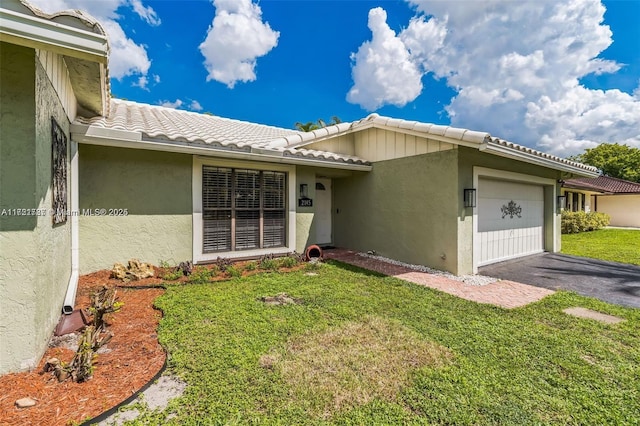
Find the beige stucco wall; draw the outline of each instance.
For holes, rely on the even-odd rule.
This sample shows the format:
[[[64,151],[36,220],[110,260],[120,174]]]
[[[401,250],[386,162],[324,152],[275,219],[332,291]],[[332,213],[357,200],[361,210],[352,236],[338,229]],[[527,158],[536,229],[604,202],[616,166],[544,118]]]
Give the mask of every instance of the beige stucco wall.
[[[631,227],[640,227],[640,194],[620,194],[616,195],[597,195],[597,211],[605,213],[611,217],[610,226]]]
[[[81,214],[79,218],[80,258],[80,274],[112,267],[115,262],[126,263],[129,259],[135,258],[158,265],[161,260],[174,264],[192,259],[192,157],[188,155],[153,151],[106,147],[81,144],[79,148],[80,169],[79,194]],[[126,210],[126,215],[90,216],[82,213],[87,209]]]
[[[71,273],[71,236],[70,223],[53,226],[51,216],[47,213],[51,206],[51,117],[55,118],[69,139],[69,121],[55,92],[33,50],[3,43],[0,47],[0,96],[1,101],[0,150],[0,209],[38,209],[38,214],[19,217],[8,215],[0,216],[0,373],[29,369],[36,365],[58,320]]]
[[[454,195],[458,187],[457,168],[457,150],[444,151],[373,163],[373,171],[346,178],[333,180],[334,241],[336,245],[362,251],[375,250],[377,254],[410,263],[424,265],[457,273],[457,245],[458,199]]]

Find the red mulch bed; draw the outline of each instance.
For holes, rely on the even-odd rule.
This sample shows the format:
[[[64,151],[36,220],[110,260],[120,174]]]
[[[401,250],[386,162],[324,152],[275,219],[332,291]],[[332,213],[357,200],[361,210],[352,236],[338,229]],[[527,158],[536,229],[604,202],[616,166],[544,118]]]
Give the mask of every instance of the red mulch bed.
[[[45,361],[53,356],[67,363],[73,358],[74,351],[62,348],[51,348],[46,351],[38,367],[31,372],[5,375],[0,377],[0,425],[65,425],[89,420],[116,406],[137,392],[159,372],[164,364],[166,355],[157,338],[157,327],[162,314],[153,307],[154,300],[163,293],[163,289],[152,287],[167,282],[161,278],[169,269],[155,268],[155,277],[127,283],[111,278],[111,272],[106,270],[100,271],[80,277],[77,293],[76,308],[88,308],[91,294],[104,285],[117,287],[117,300],[124,303],[122,310],[107,316],[108,329],[115,335],[106,346],[111,352],[98,355],[94,367],[93,378],[83,383],[68,381],[61,383],[50,373],[42,373]],[[38,402],[34,407],[19,409],[14,403],[25,396]],[[303,263],[291,268],[280,268],[279,272],[289,272],[303,268]],[[229,279],[228,275],[220,273],[209,281]],[[242,276],[264,272],[257,269],[252,271],[243,270]],[[172,283],[187,283],[188,277],[182,277]],[[247,262],[235,262],[235,266],[243,269]]]
[[[50,373],[41,373],[46,359],[56,357],[62,361],[69,362],[75,353],[71,350],[62,348],[49,348],[36,369],[31,372],[11,374],[0,377],[0,425],[64,425],[81,422],[97,416],[127,399],[152,379],[161,369],[167,357],[157,338],[157,327],[162,314],[153,307],[153,301],[165,291],[158,288],[117,288],[117,299],[124,303],[120,311],[107,316],[108,329],[115,335],[106,346],[109,352],[98,355],[94,367],[93,378],[83,383],[68,381],[61,383]],[[109,278],[110,271],[101,271],[80,277],[76,302],[78,308],[89,307],[89,295],[103,285],[131,286],[142,287],[160,284],[162,280],[153,278],[127,283]],[[34,399],[38,403],[33,407],[20,409],[15,406],[16,400],[27,397]]]

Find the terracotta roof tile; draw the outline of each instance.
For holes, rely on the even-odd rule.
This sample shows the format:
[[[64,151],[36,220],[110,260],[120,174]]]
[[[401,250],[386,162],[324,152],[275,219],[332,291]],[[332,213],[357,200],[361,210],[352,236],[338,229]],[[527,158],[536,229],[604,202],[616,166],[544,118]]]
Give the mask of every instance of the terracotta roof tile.
[[[577,178],[565,180],[563,186],[569,188],[589,190],[605,193],[620,194],[627,194],[640,193],[640,183],[631,182],[621,179],[604,176],[600,176],[595,178]]]

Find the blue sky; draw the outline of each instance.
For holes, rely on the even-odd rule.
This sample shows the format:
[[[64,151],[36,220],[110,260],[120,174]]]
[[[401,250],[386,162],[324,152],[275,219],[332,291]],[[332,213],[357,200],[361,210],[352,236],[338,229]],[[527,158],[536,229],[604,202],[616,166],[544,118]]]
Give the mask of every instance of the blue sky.
[[[359,120],[372,112],[394,117],[486,131],[492,135],[562,156],[575,154],[604,141],[640,145],[640,0],[514,1],[353,0],[349,1],[315,0],[190,0],[33,0],[34,4],[49,12],[70,8],[84,9],[103,23],[110,39],[112,51],[110,60],[111,90],[115,97],[289,128],[299,121],[329,120],[334,115],[345,121]]]

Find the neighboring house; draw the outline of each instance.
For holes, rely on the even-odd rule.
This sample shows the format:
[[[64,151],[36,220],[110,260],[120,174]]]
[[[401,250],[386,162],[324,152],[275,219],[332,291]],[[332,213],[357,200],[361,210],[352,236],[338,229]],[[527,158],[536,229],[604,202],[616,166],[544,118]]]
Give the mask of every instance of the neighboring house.
[[[0,9],[0,91],[1,97],[0,156],[0,243],[0,374],[35,367],[62,309],[72,311],[78,274],[111,267],[134,257],[149,262],[191,260],[200,264],[220,257],[245,258],[303,250],[311,244],[343,246],[460,274],[474,273],[480,265],[529,254],[560,250],[559,182],[562,175],[595,177],[598,170],[492,137],[487,133],[371,115],[356,122],[337,124],[307,133],[110,98],[107,61],[108,46],[100,24],[76,11],[47,16],[18,0],[5,0]]]
[[[631,227],[640,227],[640,183],[604,176],[593,178],[576,178],[564,180],[562,194],[566,196],[565,208],[571,211],[595,211],[608,214],[611,218],[610,226]]]

